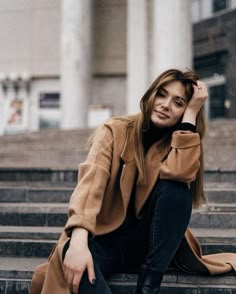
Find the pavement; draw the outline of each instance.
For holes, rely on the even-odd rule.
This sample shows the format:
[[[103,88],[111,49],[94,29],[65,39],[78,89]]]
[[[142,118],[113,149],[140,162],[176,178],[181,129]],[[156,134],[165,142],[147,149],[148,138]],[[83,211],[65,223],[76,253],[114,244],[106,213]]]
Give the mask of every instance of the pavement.
[[[24,134],[8,135],[0,137],[0,167],[10,167],[14,168],[25,167],[38,168],[43,167],[48,168],[77,169],[79,163],[85,160],[88,150],[86,149],[87,141],[94,129],[75,129],[73,130],[46,130]],[[219,120],[208,122],[206,135],[203,141],[205,164],[205,169],[216,170],[236,170],[236,120]]]

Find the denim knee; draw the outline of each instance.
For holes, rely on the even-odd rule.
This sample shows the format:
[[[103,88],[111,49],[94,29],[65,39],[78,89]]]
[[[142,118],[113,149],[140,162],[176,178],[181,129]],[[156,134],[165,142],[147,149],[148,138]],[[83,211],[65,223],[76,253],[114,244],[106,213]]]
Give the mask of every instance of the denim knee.
[[[181,207],[183,211],[183,209],[190,211],[192,210],[192,194],[187,184],[182,182],[170,180],[167,180],[159,179],[157,183],[157,186],[156,193],[160,195],[157,195],[162,198],[162,202],[165,201],[169,209],[172,207],[174,208]]]

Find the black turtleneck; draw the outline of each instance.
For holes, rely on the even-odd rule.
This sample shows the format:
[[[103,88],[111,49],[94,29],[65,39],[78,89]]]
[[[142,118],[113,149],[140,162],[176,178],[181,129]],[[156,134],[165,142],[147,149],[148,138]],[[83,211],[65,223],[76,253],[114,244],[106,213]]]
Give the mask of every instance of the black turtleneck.
[[[176,128],[177,127],[171,128],[159,128],[155,126],[151,121],[150,124],[150,125],[148,130],[143,132],[143,137],[142,141],[144,149],[144,153],[146,154],[151,145],[158,141],[164,137],[169,135],[174,132],[173,131],[177,130],[181,130],[188,131],[196,132],[196,127],[193,125],[189,123],[182,123]]]

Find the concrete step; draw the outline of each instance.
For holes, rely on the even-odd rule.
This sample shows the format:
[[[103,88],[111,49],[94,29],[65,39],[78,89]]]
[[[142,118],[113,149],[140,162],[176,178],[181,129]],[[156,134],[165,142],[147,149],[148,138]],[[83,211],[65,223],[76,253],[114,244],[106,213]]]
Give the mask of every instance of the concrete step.
[[[229,169],[217,168],[215,169],[211,168],[213,169],[209,169],[205,170],[204,176],[204,180],[205,182],[222,183],[232,183],[236,184],[236,172],[235,168]]]
[[[194,228],[190,227],[190,228],[193,233],[198,239],[201,244],[210,243],[219,243],[221,242],[227,244],[233,243],[234,245],[236,242],[236,228],[231,229],[207,228]]]
[[[62,227],[53,227],[43,226],[39,227],[35,226],[0,226],[0,239],[21,239],[44,240],[57,240],[62,232],[64,228]],[[236,228],[231,229],[201,228],[194,228],[190,227],[191,230],[196,237],[197,237],[201,244],[212,243],[226,243],[224,244],[236,243]]]
[[[0,225],[19,226],[64,226],[67,220],[67,203],[26,203],[28,204],[22,203],[0,203]]]
[[[208,203],[236,203],[236,185],[233,183],[228,183],[226,182],[222,183],[213,182],[209,183],[205,183],[204,188],[205,186],[205,193]]]
[[[76,169],[64,169],[54,168],[56,169],[50,168],[17,168],[11,167],[7,168],[1,167],[0,170],[0,181],[10,182],[14,181],[15,182],[40,182],[50,182],[55,184],[62,183],[71,183],[75,184],[77,180],[77,176],[78,172]]]
[[[78,164],[83,161],[86,156],[87,152],[85,149],[89,137],[92,131],[91,129],[79,129],[77,130],[45,130],[43,131],[17,135],[8,135],[0,137],[0,155],[1,159],[0,166],[5,167],[27,167],[25,166],[34,167],[70,167],[77,168]]]
[[[205,209],[201,209],[193,211],[190,222],[190,226],[194,228],[203,228],[228,229],[232,229],[236,228],[236,212],[232,212],[232,211],[228,212],[214,211],[209,211]]]
[[[209,211],[216,212],[236,212],[236,203],[229,203],[231,204],[225,203],[208,203],[207,206]]]
[[[52,249],[59,237],[63,229],[62,227],[35,227],[13,226],[0,226],[0,256],[5,257],[7,256],[12,257],[16,256],[21,257],[48,257]]]
[[[66,203],[0,203],[0,225],[19,226],[64,226],[67,220],[67,210],[68,204]],[[232,229],[236,227],[236,212],[228,211],[224,212],[220,211],[210,211],[206,206],[201,209],[193,210],[191,221],[191,226],[197,228],[232,228]]]
[[[70,196],[75,186],[75,183],[61,183],[61,185],[56,185],[52,183],[48,182],[35,182],[31,183],[11,182],[1,182],[0,191],[0,202],[68,202]],[[236,203],[236,185],[232,183],[205,183],[204,189],[206,196],[208,202],[221,203]]]
[[[54,183],[42,182],[25,183],[17,182],[1,182],[0,193],[0,202],[54,202],[58,203],[61,202],[68,203],[70,197],[72,193],[76,183],[66,183],[58,185],[52,184]],[[204,188],[208,204],[209,203],[236,203],[236,186],[232,183],[206,183]]]
[[[3,257],[8,257],[6,256],[13,257],[48,257],[56,242],[55,240],[37,240],[23,239],[19,240],[15,239],[0,239],[0,256]],[[205,243],[201,245],[202,251],[204,255],[212,254],[216,253],[225,252],[236,252],[236,243]]]
[[[46,261],[46,258],[30,258],[8,257],[0,257],[0,293],[9,294],[28,294],[29,290],[29,287],[31,280],[33,272],[36,266]]]
[[[21,239],[42,240],[57,240],[62,232],[63,231],[63,227],[53,227],[43,226],[39,227],[35,226],[8,226],[4,225],[6,226],[0,226],[0,240],[3,239],[17,239],[17,240]]]
[[[24,134],[0,136],[0,155],[1,159],[0,164],[1,167],[32,167],[77,168],[78,164],[86,158],[87,152],[85,148],[88,138],[93,130],[89,129],[80,129],[76,130],[46,130],[38,132],[33,132]],[[205,164],[206,168],[236,168],[236,138],[235,134],[236,126],[236,121],[231,119],[229,121],[216,119],[216,122],[207,122],[208,128],[205,138],[203,141]]]
[[[11,181],[26,182],[31,182],[44,181],[54,183],[76,183],[77,179],[78,169],[68,168],[50,168],[36,167],[32,168],[28,167],[29,168],[20,167],[16,168],[12,167],[0,167],[0,181],[13,182]],[[214,168],[205,170],[205,182],[210,182],[225,183],[223,182],[232,183],[236,183],[236,168],[229,169]]]
[[[236,252],[236,230],[235,228],[231,229],[205,228],[207,229],[200,228],[200,229],[195,228],[191,228],[191,230],[198,240],[201,245],[203,255],[205,255],[223,252]]]
[[[228,252],[235,253],[236,251],[236,244],[234,243],[228,243],[230,244],[224,243],[204,243],[206,244],[201,244],[202,251],[203,255],[206,255],[220,253]]]
[[[55,240],[37,240],[23,239],[19,240],[9,239],[0,239],[0,256],[5,257],[9,256],[10,257],[48,257],[51,251],[55,244]]]
[[[235,276],[230,276],[230,275],[223,277],[217,277],[199,276],[180,273],[170,273],[165,275],[162,283],[161,288],[160,294],[216,294],[220,293],[225,294],[236,294]],[[112,277],[109,282],[113,294],[134,294],[136,286],[137,280],[137,275],[118,275]]]
[[[50,253],[58,238],[63,229],[59,227],[14,227],[0,226],[0,256],[7,256],[11,257],[15,256],[22,257],[47,257]],[[236,252],[236,229],[226,230],[213,230],[209,229],[205,230],[199,230],[193,229],[194,234],[198,238],[200,243],[201,243],[203,254],[210,254],[220,252]]]
[[[31,186],[23,185],[19,186],[15,185],[13,187],[5,183],[0,186],[0,202],[45,202],[53,203],[52,202],[59,203],[68,203],[71,195],[74,189],[71,187],[46,186],[45,183],[41,183],[41,186]]]
[[[236,294],[235,275],[229,274],[222,276],[218,276],[212,277],[204,275],[195,275],[177,272],[168,272],[164,277],[161,289],[161,294],[229,294]],[[46,261],[46,259],[38,258],[12,258],[0,257],[0,293],[10,293],[27,294],[29,288],[33,271],[37,265]],[[119,275],[114,275],[110,278],[109,283],[113,294],[134,294],[137,281],[137,275],[133,274],[117,274]]]

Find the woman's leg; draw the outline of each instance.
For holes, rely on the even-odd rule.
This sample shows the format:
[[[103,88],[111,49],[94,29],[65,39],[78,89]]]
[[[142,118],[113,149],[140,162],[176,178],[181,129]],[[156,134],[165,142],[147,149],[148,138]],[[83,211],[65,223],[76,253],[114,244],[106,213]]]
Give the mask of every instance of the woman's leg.
[[[149,198],[146,209],[145,214],[148,214],[148,218],[152,215],[150,219],[151,225],[149,235],[149,246],[147,254],[139,276],[137,291],[138,294],[158,294],[163,275],[166,271],[182,240],[190,220],[192,208],[192,196],[191,192],[186,184],[180,182],[168,180],[161,180],[159,179]]]

